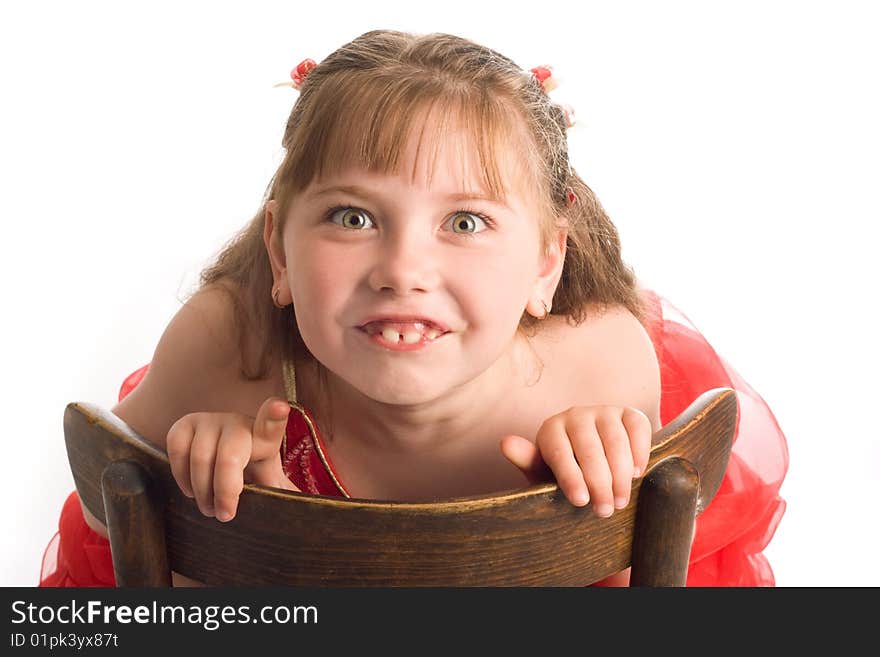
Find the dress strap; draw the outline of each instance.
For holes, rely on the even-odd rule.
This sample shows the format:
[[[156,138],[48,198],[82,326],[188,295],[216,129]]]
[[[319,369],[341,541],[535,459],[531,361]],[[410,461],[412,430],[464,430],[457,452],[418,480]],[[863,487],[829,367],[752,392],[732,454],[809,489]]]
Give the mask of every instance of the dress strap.
[[[287,399],[290,404],[297,404],[296,387],[296,383],[294,366],[291,360],[284,359],[282,362],[282,370],[285,392]]]

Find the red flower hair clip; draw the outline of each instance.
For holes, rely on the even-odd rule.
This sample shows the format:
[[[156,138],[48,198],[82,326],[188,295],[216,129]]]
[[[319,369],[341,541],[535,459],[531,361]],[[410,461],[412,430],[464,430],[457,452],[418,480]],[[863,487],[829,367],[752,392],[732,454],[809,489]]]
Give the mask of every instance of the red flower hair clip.
[[[529,70],[541,85],[545,93],[549,93],[558,86],[558,80],[553,77],[553,72],[552,67],[545,65],[540,65]]]
[[[306,78],[309,74],[317,65],[314,60],[307,58],[298,64],[290,73],[291,81],[276,84],[275,87],[284,86],[290,86],[297,90],[300,90]]]
[[[541,65],[530,69],[530,72],[539,83],[546,94],[548,94],[559,86],[559,82],[558,78],[554,76],[552,67],[548,65]],[[571,129],[575,124],[575,115],[572,107],[564,104],[559,105],[563,112],[566,127]]]

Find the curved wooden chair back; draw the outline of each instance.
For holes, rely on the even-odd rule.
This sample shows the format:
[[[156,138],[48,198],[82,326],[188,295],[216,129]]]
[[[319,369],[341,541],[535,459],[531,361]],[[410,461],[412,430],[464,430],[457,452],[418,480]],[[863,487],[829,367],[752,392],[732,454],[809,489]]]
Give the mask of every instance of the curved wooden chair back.
[[[193,500],[182,495],[172,476],[166,454],[146,441],[113,414],[89,403],[69,403],[64,414],[64,431],[70,464],[81,503],[108,528],[117,586],[170,586],[171,570],[209,585],[364,586],[578,586],[590,584],[631,566],[631,586],[684,586],[695,516],[709,504],[723,479],[738,417],[736,395],[732,389],[720,388],[705,392],[677,418],[655,434],[647,473],[634,481],[629,506],[602,520],[588,507],[572,506],[553,482],[518,490],[432,503],[405,503],[325,497],[246,484],[234,520],[224,524],[202,515]]]

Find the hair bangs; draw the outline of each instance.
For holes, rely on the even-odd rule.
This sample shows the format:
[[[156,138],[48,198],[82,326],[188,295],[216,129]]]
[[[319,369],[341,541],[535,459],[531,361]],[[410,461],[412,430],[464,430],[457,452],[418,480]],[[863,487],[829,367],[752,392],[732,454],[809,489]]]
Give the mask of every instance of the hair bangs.
[[[405,164],[401,156],[414,143],[416,153],[409,176],[415,178],[418,163],[426,162],[429,185],[441,153],[452,156],[447,160],[461,163],[460,178],[479,187],[471,191],[502,201],[514,184],[510,176],[536,175],[538,170],[528,144],[529,137],[521,127],[522,120],[503,97],[483,89],[454,84],[437,76],[414,76],[407,78],[387,75],[371,76],[361,73],[340,75],[314,95],[292,137],[287,187],[291,193],[301,192],[312,181],[351,167],[384,174],[398,175]]]

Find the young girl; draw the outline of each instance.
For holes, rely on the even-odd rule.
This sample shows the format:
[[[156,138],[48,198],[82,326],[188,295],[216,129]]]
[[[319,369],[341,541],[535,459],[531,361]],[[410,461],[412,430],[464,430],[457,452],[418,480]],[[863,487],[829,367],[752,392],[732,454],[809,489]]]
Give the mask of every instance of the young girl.
[[[497,492],[553,476],[570,502],[606,517],[627,504],[632,482],[646,467],[651,435],[710,387],[736,387],[742,412],[727,477],[715,500],[697,521],[689,585],[773,585],[772,571],[761,554],[785,507],[777,493],[788,464],[784,438],[766,405],[663,298],[641,287],[621,259],[618,232],[567,158],[567,112],[549,98],[549,69],[525,70],[486,47],[452,36],[373,31],[345,45],[316,66],[308,59],[291,73],[299,95],[282,138],[286,154],[254,219],[202,275],[201,286],[166,327],[150,364],[128,377],[113,411],[136,431],[168,452],[175,479],[205,514],[226,522],[233,517],[244,481],[318,494],[407,501],[423,501]],[[82,510],[74,492],[63,508],[59,531],[46,553],[41,585],[113,585],[112,565],[102,525]],[[605,583],[626,584],[626,571]]]

